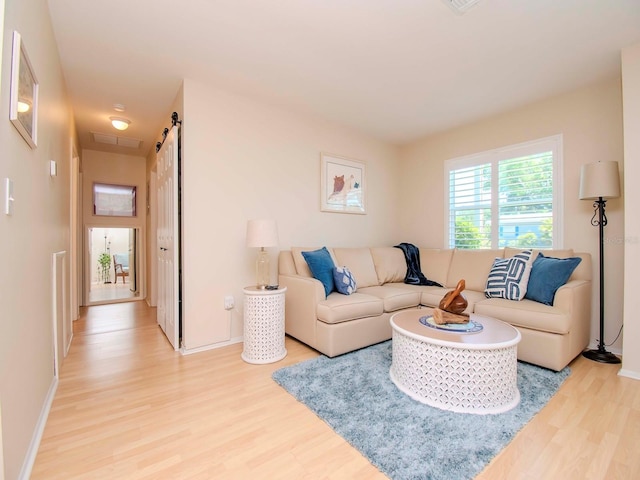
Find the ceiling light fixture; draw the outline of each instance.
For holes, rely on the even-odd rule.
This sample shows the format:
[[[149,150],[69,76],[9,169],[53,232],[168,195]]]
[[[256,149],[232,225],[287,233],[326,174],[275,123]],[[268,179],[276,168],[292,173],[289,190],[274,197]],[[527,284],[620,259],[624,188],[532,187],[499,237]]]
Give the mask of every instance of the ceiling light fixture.
[[[110,117],[110,120],[114,128],[121,131],[125,130],[129,127],[130,121],[130,120],[120,117]]]

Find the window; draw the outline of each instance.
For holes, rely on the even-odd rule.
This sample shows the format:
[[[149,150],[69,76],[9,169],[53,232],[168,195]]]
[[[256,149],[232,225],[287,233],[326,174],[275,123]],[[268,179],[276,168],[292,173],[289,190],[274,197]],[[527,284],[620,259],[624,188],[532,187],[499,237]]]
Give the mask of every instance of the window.
[[[447,216],[446,243],[450,248],[501,248],[505,247],[532,248],[559,248],[561,244],[562,186],[561,171],[562,136],[559,135],[457,159],[445,161],[445,188]]]
[[[93,183],[94,215],[107,216],[132,217],[136,216],[136,186],[131,186],[113,185],[109,184]]]

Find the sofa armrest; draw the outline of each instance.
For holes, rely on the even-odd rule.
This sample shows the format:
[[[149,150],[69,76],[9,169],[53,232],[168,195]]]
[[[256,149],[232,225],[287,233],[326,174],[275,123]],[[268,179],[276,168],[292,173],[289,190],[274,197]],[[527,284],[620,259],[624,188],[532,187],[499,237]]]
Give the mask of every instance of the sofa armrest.
[[[288,288],[285,295],[285,332],[299,340],[313,347],[315,346],[316,340],[317,304],[326,299],[324,287],[320,281],[314,278],[297,275],[285,275],[281,274],[279,277],[279,286]]]
[[[587,304],[590,306],[591,302],[591,290],[592,286],[590,281],[582,280],[571,280],[557,290],[554,299],[553,306],[558,308],[568,313],[572,313],[573,312],[582,305]]]
[[[571,280],[557,290],[554,299],[554,306],[570,315],[571,321],[569,328],[571,346],[570,347],[570,352],[579,352],[588,345],[591,332],[591,304],[592,282],[587,280]]]

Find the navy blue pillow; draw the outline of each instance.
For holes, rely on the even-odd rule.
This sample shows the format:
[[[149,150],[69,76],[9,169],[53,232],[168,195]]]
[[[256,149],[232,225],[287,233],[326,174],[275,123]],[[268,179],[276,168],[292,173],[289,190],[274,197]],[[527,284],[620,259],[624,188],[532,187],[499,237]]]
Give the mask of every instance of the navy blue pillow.
[[[335,266],[330,254],[326,247],[322,247],[321,249],[307,252],[301,252],[314,278],[322,282],[324,286],[326,296],[336,289],[335,288],[333,273]]]
[[[540,252],[533,264],[530,275],[525,298],[539,302],[548,305],[553,305],[555,294],[558,289],[566,283],[575,269],[581,261],[581,257],[574,257],[561,259],[550,257],[546,257]]]

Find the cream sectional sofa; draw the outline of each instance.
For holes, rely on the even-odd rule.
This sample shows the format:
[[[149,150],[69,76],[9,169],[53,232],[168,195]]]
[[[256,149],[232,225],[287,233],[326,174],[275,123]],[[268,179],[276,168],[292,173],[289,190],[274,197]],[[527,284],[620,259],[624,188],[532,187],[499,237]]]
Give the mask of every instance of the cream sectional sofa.
[[[487,279],[495,258],[511,257],[522,250],[509,248],[497,250],[430,249],[420,247],[420,261],[422,273],[429,279],[436,281],[445,287],[408,285],[403,282],[408,267],[402,250],[394,247],[328,248],[336,266],[347,266],[357,282],[357,291],[349,296],[334,292],[325,297],[324,285],[313,277],[301,252],[315,250],[319,247],[305,248],[296,247],[279,253],[279,285],[287,287],[285,312],[286,333],[330,357],[371,345],[391,338],[390,316],[397,311],[425,306],[437,306],[445,293],[453,289],[461,278],[467,283],[464,294],[468,301],[467,312],[494,317],[509,323],[520,331],[522,339],[518,347],[518,359],[554,370],[561,370],[589,344],[591,308],[591,280],[592,268],[590,255],[569,250],[542,250],[545,256],[561,258],[580,256],[582,260],[566,284],[558,289],[552,306],[526,299],[519,301],[485,297],[484,292]],[[537,257],[538,251],[534,251],[532,258]]]

